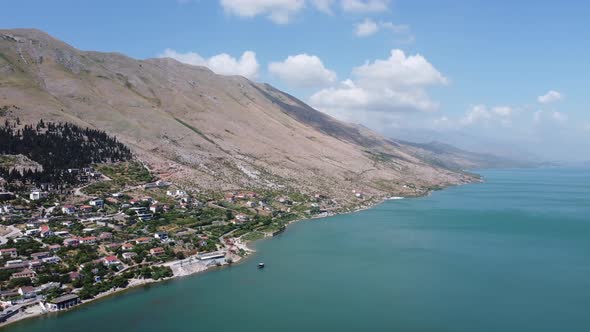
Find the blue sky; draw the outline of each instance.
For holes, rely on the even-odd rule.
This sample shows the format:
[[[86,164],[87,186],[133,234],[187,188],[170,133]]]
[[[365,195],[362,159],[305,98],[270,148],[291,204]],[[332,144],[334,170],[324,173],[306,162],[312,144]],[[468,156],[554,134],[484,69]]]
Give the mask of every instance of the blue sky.
[[[43,30],[83,50],[116,51],[140,59],[166,55],[194,64],[205,65],[222,74],[241,74],[258,81],[268,82],[310,103],[321,110],[344,120],[362,123],[391,136],[421,140],[440,139],[465,147],[495,151],[508,147],[550,158],[586,159],[590,148],[590,116],[587,109],[590,80],[590,27],[586,22],[590,12],[590,5],[580,1],[506,1],[346,0],[174,0],[110,1],[21,0],[4,4],[0,16],[3,28],[32,27]]]

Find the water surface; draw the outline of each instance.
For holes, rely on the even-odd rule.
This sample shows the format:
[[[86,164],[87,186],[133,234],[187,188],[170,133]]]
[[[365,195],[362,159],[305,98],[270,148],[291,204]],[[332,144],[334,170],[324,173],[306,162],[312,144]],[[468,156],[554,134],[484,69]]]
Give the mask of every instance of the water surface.
[[[277,238],[256,243],[257,253],[242,264],[126,293],[68,313],[21,322],[6,328],[11,331],[197,331],[555,331],[590,331],[590,170],[537,169],[483,171],[487,183],[450,188],[423,198],[389,201],[373,209],[353,214],[297,223]],[[259,260],[267,263],[264,271],[255,268]]]

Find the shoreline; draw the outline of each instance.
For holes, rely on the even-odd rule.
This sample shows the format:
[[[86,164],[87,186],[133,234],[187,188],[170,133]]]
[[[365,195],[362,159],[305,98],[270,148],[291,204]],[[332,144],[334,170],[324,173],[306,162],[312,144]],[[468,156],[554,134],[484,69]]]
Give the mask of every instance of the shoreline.
[[[124,288],[119,288],[98,294],[93,298],[84,301],[70,309],[59,311],[48,311],[43,308],[40,303],[34,304],[4,321],[0,323],[0,330],[4,330],[8,326],[14,323],[22,322],[29,319],[39,318],[43,316],[66,314],[70,312],[94,303],[123,293],[129,291],[136,290],[141,287],[145,287],[155,284],[172,281],[181,278],[195,275],[220,268],[227,267],[245,261],[252,254],[257,251],[250,246],[255,242],[276,236],[274,235],[251,241],[242,241],[241,238],[237,238],[239,244],[234,244],[237,248],[242,249],[247,253],[243,256],[231,254],[226,246],[224,250],[231,260],[230,264],[227,261],[220,265],[214,264],[202,265],[201,261],[195,260],[197,255],[194,255],[181,260],[176,260],[155,265],[157,266],[167,266],[171,268],[173,272],[172,277],[157,280],[151,279],[131,279],[128,286]],[[382,204],[386,201],[393,200],[427,197],[435,190],[430,189],[418,195],[406,196],[385,196],[377,198],[368,202],[363,202],[359,205],[350,209],[319,216],[313,216],[306,218],[294,219],[285,224],[285,230],[276,235],[278,235],[286,231],[289,225],[303,221],[310,221],[342,215],[357,213],[370,209]],[[483,181],[475,181],[468,183],[451,185],[444,188],[473,183],[479,183]],[[186,261],[190,264],[188,272],[182,265]],[[174,270],[173,266],[181,263],[181,269]],[[36,311],[26,313],[33,308],[38,308]],[[190,269],[191,265],[195,268]]]

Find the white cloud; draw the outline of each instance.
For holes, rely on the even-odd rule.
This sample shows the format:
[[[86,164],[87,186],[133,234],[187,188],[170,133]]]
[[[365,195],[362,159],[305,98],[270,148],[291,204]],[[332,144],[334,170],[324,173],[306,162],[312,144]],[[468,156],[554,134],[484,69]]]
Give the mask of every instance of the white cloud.
[[[311,0],[312,5],[317,9],[322,12],[329,14],[333,14],[332,8],[334,1],[335,0]]]
[[[336,116],[347,114],[347,120],[370,118],[366,113],[378,114],[383,117],[401,112],[432,111],[438,109],[438,103],[431,100],[425,90],[429,86],[448,84],[448,80],[423,57],[419,55],[406,56],[402,50],[392,50],[391,55],[388,59],[369,62],[352,70],[353,79],[349,79],[342,82],[337,86],[324,89],[317,92],[310,97],[311,104],[318,109]]]
[[[402,50],[395,49],[392,50],[389,58],[384,60],[377,59],[371,63],[368,62],[361,66],[354,68],[353,73],[364,86],[383,86],[392,88],[428,86],[429,85],[444,85],[448,83],[448,79],[444,76],[420,54],[406,56]]]
[[[395,42],[405,44],[414,42],[415,38],[411,31],[410,26],[403,24],[395,24],[391,22],[376,22],[372,19],[366,18],[364,21],[354,24],[354,32],[357,37],[367,37],[375,34],[381,31],[387,31],[391,33],[395,38]]]
[[[542,104],[546,104],[558,101],[562,99],[563,99],[563,97],[561,93],[554,90],[549,90],[546,94],[542,95],[537,98],[538,102]]]
[[[199,66],[206,66],[217,74],[226,75],[240,75],[252,79],[257,78],[259,71],[259,65],[256,58],[256,54],[251,51],[245,51],[239,59],[233,57],[225,53],[219,54],[206,59],[197,53],[193,52],[181,53],[171,49],[167,49],[158,57],[167,57],[172,58],[184,63]]]
[[[565,114],[560,112],[555,111],[551,113],[551,116],[553,120],[559,123],[562,123],[567,122],[568,118],[569,117]]]
[[[305,7],[305,0],[221,0],[220,3],[226,12],[237,16],[251,18],[260,15],[264,15],[272,21],[278,24],[286,24],[290,22],[294,16]]]
[[[362,22],[355,24],[355,35],[359,37],[364,37],[369,36],[375,34],[379,29],[379,25],[378,27],[377,23],[372,20],[367,18]]]
[[[346,12],[357,13],[383,12],[388,10],[389,6],[390,0],[342,0],[341,2],[342,10]]]
[[[460,124],[466,126],[473,125],[479,123],[488,121],[492,116],[488,109],[486,105],[478,105],[472,106],[470,110],[468,110],[464,117],[462,117],[459,121]]]
[[[333,71],[326,68],[319,57],[313,55],[303,54],[290,56],[281,62],[273,62],[269,64],[268,69],[271,74],[275,75],[280,79],[290,85],[300,87],[324,86],[335,82],[336,78],[336,73]]]
[[[513,110],[511,107],[507,106],[497,106],[492,108],[492,113],[502,117],[508,117],[512,115]]]

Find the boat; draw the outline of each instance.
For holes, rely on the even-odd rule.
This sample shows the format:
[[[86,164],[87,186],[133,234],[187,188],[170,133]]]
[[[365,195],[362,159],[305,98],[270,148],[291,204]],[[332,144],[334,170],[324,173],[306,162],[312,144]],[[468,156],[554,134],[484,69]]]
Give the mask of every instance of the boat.
[[[258,264],[258,268],[261,269],[265,267],[265,264],[261,262],[261,263]]]

